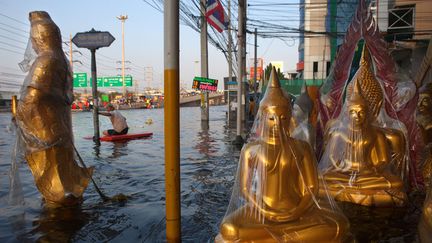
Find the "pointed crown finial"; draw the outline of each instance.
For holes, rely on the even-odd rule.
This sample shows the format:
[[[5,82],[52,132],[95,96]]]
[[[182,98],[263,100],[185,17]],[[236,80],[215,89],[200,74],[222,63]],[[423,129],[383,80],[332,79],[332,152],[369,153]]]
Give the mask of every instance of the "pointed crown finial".
[[[273,67],[271,72],[270,79],[268,83],[267,88],[264,95],[262,100],[261,100],[259,109],[261,112],[265,110],[269,107],[275,107],[280,109],[284,109],[288,114],[287,115],[291,116],[291,101],[284,93],[281,87],[280,83],[275,67]]]

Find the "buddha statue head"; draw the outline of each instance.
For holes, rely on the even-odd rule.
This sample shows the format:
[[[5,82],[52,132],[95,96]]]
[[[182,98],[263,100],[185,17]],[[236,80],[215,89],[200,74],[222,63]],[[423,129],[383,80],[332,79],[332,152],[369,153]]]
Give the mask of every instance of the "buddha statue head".
[[[420,87],[419,90],[419,97],[417,105],[417,119],[421,124],[421,120],[427,117],[431,118],[432,116],[432,83],[427,83]]]
[[[363,98],[358,80],[354,80],[352,93],[347,102],[347,106],[348,116],[351,123],[352,128],[358,128],[362,127],[368,123],[369,114],[368,113],[368,106],[365,99]]]
[[[368,107],[369,117],[372,118],[377,118],[380,112],[383,103],[384,97],[383,92],[381,86],[379,82],[376,78],[373,71],[372,59],[369,53],[366,43],[363,48],[362,56],[360,61],[360,65],[358,70],[347,89],[347,96],[350,97],[355,83],[358,83],[358,88],[365,103]]]
[[[35,11],[29,13],[29,19],[31,23],[31,41],[34,49],[36,53],[43,51],[53,50],[53,48],[57,48],[61,51],[61,36],[60,31],[56,24],[52,20],[47,12],[41,11]]]
[[[281,133],[288,133],[290,124],[291,114],[291,101],[285,95],[281,87],[275,68],[273,67],[268,85],[265,93],[263,98],[260,103],[259,112],[258,112],[261,131],[261,135],[264,139],[279,138]]]
[[[313,102],[309,96],[307,89],[305,84],[304,84],[300,95],[295,101],[293,107],[293,116],[299,118],[303,119],[307,119],[311,113],[313,108]]]

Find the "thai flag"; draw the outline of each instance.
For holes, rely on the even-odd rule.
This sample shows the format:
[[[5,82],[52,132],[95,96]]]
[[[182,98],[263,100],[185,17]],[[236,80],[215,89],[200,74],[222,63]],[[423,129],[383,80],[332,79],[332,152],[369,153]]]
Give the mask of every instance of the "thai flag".
[[[222,5],[219,0],[208,0],[207,3],[206,17],[209,24],[215,28],[218,32],[222,32],[224,30],[228,28],[228,17],[225,13]]]

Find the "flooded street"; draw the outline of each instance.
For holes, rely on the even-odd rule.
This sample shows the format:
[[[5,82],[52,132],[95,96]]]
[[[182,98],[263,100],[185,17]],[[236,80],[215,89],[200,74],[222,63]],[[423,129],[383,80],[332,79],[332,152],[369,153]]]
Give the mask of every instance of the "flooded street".
[[[15,189],[15,203],[10,202],[9,198],[11,157],[15,136],[10,127],[10,113],[0,113],[0,216],[0,242],[66,241],[79,242],[165,242],[164,147],[163,123],[163,109],[121,111],[127,119],[131,133],[139,131],[149,131],[154,133],[152,138],[119,143],[103,142],[99,148],[94,146],[92,141],[83,138],[93,134],[92,117],[91,112],[79,112],[72,115],[76,146],[87,166],[95,166],[94,178],[102,190],[109,196],[121,193],[131,196],[126,203],[103,203],[91,184],[84,195],[84,202],[80,208],[49,209],[45,207],[35,186],[28,166],[23,162],[19,164],[19,175],[14,177],[16,186],[18,177],[21,185]],[[229,143],[235,136],[235,129],[227,126],[225,112],[226,106],[211,107],[209,129],[201,128],[200,109],[196,107],[181,109],[181,189],[182,241],[187,242],[211,242],[217,231],[229,201],[240,151]],[[365,207],[349,205],[341,205],[344,212],[350,220],[354,236],[361,242],[415,242],[417,238],[417,227],[422,201],[411,196],[412,203],[405,209],[373,209]],[[100,117],[101,131],[110,128],[109,118]],[[148,125],[144,122],[150,117],[154,124]]]
[[[7,128],[10,124],[10,113],[0,113],[0,186],[0,242],[48,240],[70,240],[76,242],[110,241],[115,242],[153,242],[165,240],[164,142],[163,129],[163,109],[135,110],[121,111],[127,119],[131,134],[135,131],[149,131],[154,133],[152,138],[119,143],[102,142],[101,148],[94,147],[93,142],[83,138],[93,134],[92,116],[90,112],[73,113],[72,117],[76,146],[87,166],[95,166],[94,180],[109,197],[122,192],[131,197],[125,204],[103,203],[91,184],[84,195],[84,202],[80,209],[45,209],[41,197],[34,184],[33,177],[25,163],[19,164],[19,176],[23,192],[23,203],[19,205],[9,205],[9,176],[12,146],[15,135]],[[209,129],[201,129],[199,107],[181,108],[181,171],[182,233],[184,242],[205,242],[217,233],[219,223],[223,217],[229,198],[240,151],[228,143],[235,135],[235,131],[227,128],[225,116],[225,106],[211,107]],[[101,117],[101,131],[110,128],[109,118]],[[150,117],[154,123],[150,125],[144,123]]]

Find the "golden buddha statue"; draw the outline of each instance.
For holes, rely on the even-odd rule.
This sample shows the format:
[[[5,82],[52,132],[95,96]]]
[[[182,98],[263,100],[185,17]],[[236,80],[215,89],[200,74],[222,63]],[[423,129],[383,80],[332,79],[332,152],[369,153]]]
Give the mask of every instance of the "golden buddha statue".
[[[291,101],[284,96],[275,69],[273,68],[270,82],[259,107],[258,116],[255,121],[252,140],[244,146],[241,153],[237,176],[227,213],[222,222],[216,242],[341,242],[347,235],[349,223],[344,215],[330,206],[335,204],[327,198],[318,198],[319,184],[315,158],[310,145],[306,142],[289,137],[289,130],[291,114]]]
[[[69,205],[80,203],[82,199],[82,195],[89,182],[93,168],[87,169],[79,167],[74,159],[73,137],[71,123],[71,104],[73,99],[72,90],[72,77],[68,63],[62,49],[62,41],[60,31],[46,12],[37,11],[29,13],[29,19],[31,23],[31,41],[37,56],[24,82],[16,113],[16,118],[20,133],[25,145],[25,156],[35,180],[36,186],[47,202],[56,204]]]
[[[315,146],[315,130],[311,123],[309,119],[313,109],[313,102],[309,96],[305,85],[303,85],[301,94],[295,101],[292,108],[293,112],[291,119],[290,130],[290,135],[294,138],[299,139],[305,141],[309,143],[314,150]]]
[[[370,116],[372,114],[360,90],[359,79],[354,80],[353,89],[349,98],[346,104],[346,116],[344,113],[340,119],[331,123],[332,127],[328,128],[325,138],[326,140],[326,145],[323,156],[320,163],[320,168],[323,172],[323,177],[327,184],[327,188],[321,188],[323,194],[327,190],[336,200],[343,201],[369,206],[403,206],[407,200],[407,196],[404,190],[404,184],[391,160],[391,151],[392,147],[388,141],[386,135],[381,128],[373,124]]]
[[[399,177],[403,179],[404,183],[407,183],[408,179],[408,150],[405,136],[402,130],[406,130],[402,122],[390,119],[388,116],[380,113],[385,113],[382,108],[384,101],[384,94],[380,84],[373,72],[372,60],[367,45],[364,44],[358,72],[353,79],[358,81],[359,89],[368,107],[369,117],[372,123],[378,124],[377,128],[385,135],[386,139],[390,146],[391,163],[392,163],[396,173]],[[352,90],[354,81],[352,81],[347,88],[347,97],[350,97]]]
[[[432,238],[432,191],[429,187],[429,192],[424,204],[422,213],[419,225],[418,224],[419,236],[421,242],[424,243],[430,242]]]
[[[422,135],[423,143],[425,147],[423,151],[423,157],[420,165],[420,169],[427,185],[428,185],[431,179],[432,169],[432,83],[427,83],[419,89],[419,98],[417,106],[416,117],[417,122],[419,126]]]

